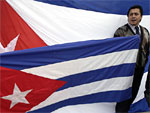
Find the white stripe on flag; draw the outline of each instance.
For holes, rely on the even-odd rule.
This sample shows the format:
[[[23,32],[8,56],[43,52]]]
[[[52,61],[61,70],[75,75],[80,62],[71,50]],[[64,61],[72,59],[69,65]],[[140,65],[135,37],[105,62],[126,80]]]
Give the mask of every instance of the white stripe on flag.
[[[139,101],[145,97],[144,92],[146,89],[145,90],[146,81],[148,73],[149,72],[145,72],[143,75],[141,82],[141,85],[140,85],[138,93],[133,103],[133,104]]]
[[[53,79],[57,79],[70,75],[85,72],[98,69],[104,68],[106,67],[118,65],[126,63],[135,63],[136,59],[136,57],[133,57],[137,55],[137,49],[132,49],[134,50],[128,50],[119,52],[115,52],[107,54],[95,56],[88,57],[86,58],[82,58],[74,60],[67,61],[53,64],[31,68],[22,70],[24,72],[25,72],[37,75],[44,77],[50,78]],[[103,60],[106,59],[107,57],[107,60]]]
[[[52,112],[53,113],[115,113],[115,109],[116,103],[110,103],[112,102],[107,103],[103,102],[104,103],[97,103],[87,104],[73,105],[68,106],[60,108]]]
[[[132,84],[133,76],[129,76],[131,77],[120,77],[108,79],[95,82],[90,83],[68,88],[63,90],[58,91],[54,93],[44,101],[38,105],[32,108],[31,111],[34,110],[41,108],[45,106],[53,104],[70,98],[78,97],[92,94],[100,92],[120,90],[124,90],[130,88]]]

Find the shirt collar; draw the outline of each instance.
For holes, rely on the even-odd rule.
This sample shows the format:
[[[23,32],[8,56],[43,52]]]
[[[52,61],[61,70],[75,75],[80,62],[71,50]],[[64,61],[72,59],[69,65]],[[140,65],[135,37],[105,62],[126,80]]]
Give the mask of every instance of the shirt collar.
[[[136,32],[135,27],[137,26],[134,26],[128,23],[128,24],[135,34],[136,34]],[[139,27],[139,31],[141,35],[141,33],[140,26],[139,25],[136,27]]]

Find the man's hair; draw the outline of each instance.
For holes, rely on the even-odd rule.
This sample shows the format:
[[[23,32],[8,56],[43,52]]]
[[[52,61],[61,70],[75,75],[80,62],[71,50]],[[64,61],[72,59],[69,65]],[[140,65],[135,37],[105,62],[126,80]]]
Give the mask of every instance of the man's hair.
[[[143,8],[139,5],[135,5],[131,7],[130,7],[127,13],[127,16],[129,16],[129,13],[131,9],[136,9],[136,8],[140,10],[141,16],[143,15]]]

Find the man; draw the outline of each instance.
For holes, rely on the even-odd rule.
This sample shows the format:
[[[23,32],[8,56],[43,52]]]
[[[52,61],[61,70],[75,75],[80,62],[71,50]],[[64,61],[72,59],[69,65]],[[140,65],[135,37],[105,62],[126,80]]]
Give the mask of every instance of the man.
[[[134,100],[138,92],[142,77],[142,76],[144,72],[145,65],[147,62],[149,53],[150,41],[150,36],[148,30],[144,27],[138,24],[141,22],[141,21],[143,13],[143,10],[141,6],[137,5],[133,6],[129,9],[127,14],[128,18],[128,23],[121,27],[117,29],[115,33],[114,32],[114,37],[120,37],[136,35],[136,34],[140,36],[141,40],[140,47],[138,53],[136,64],[134,75],[132,87],[132,98],[128,100],[118,103],[117,102],[116,111],[119,112],[128,112],[128,111],[130,108],[130,106]],[[148,81],[147,83],[149,84]]]

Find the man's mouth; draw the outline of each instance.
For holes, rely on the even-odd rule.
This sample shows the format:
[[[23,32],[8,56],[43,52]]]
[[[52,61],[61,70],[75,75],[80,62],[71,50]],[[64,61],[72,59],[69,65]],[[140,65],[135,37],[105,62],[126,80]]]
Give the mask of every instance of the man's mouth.
[[[131,20],[132,22],[136,22],[136,20]]]

